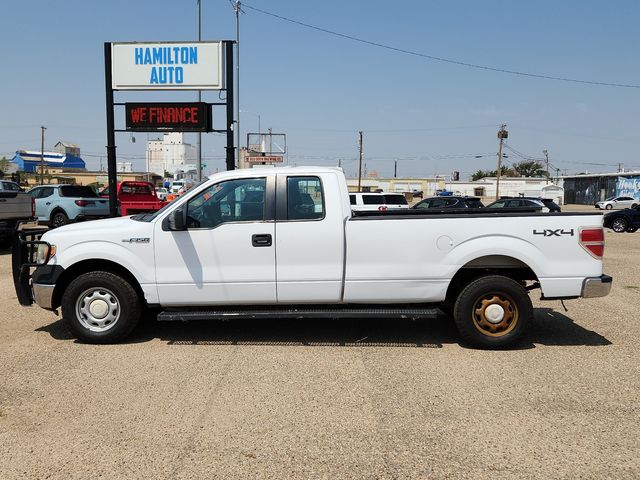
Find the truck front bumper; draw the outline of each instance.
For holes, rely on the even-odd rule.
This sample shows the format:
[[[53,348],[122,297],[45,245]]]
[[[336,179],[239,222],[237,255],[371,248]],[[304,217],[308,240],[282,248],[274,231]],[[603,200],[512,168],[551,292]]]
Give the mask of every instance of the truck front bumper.
[[[611,289],[613,277],[606,275],[602,275],[598,277],[591,277],[585,278],[583,282],[581,296],[584,298],[588,298],[603,297],[608,295]]]
[[[53,294],[55,285],[32,283],[33,299],[37,305],[44,309],[51,310],[53,309]]]

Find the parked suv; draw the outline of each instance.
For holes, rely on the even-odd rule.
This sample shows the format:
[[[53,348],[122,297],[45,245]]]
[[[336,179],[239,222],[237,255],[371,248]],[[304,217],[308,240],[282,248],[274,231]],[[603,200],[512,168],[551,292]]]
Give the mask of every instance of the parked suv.
[[[621,211],[608,213],[604,216],[603,225],[604,227],[612,229],[616,233],[630,232],[631,233],[636,231],[640,226],[640,205],[637,205],[632,208],[626,209]]]
[[[45,185],[33,188],[28,193],[35,198],[35,212],[39,223],[47,224],[53,227],[59,227],[71,222],[109,217],[109,207],[108,200],[99,197],[91,187],[75,185]]]
[[[374,193],[364,192],[362,193],[350,193],[349,195],[351,207],[353,211],[373,211],[403,208],[409,208],[408,202],[402,193]]]
[[[450,208],[471,208],[475,209],[480,208],[484,208],[484,204],[476,197],[466,197],[444,196],[438,196],[425,199],[421,201],[412,207],[414,209],[427,209]]]
[[[640,204],[639,200],[632,197],[626,196],[614,196],[606,199],[606,200],[598,202],[595,205],[596,208],[609,210],[614,209],[618,209],[633,208],[639,204]]]

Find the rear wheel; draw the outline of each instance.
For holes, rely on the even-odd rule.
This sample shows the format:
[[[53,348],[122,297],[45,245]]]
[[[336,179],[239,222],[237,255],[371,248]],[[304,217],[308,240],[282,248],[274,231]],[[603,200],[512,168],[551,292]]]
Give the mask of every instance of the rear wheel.
[[[65,212],[61,211],[55,211],[51,218],[51,224],[52,228],[57,228],[65,225],[69,223],[69,219]]]
[[[638,204],[634,203],[631,205],[631,208],[636,208]]]
[[[633,233],[637,231],[638,229],[638,227],[628,227],[626,231],[630,233]]]
[[[114,343],[129,335],[138,323],[142,309],[142,302],[137,292],[127,280],[111,272],[98,271],[82,274],[71,282],[65,291],[62,298],[62,315],[72,331],[78,338],[89,343]]]
[[[605,207],[606,210],[611,210],[613,208],[611,204],[607,204]]]
[[[611,228],[614,232],[618,233],[622,233],[626,231],[628,227],[628,221],[623,218],[615,218],[611,224]]]
[[[501,348],[511,346],[522,336],[533,315],[533,309],[531,301],[526,291],[521,284],[507,277],[496,275],[491,275],[477,279],[468,284],[459,294],[454,307],[454,317],[457,328],[464,340],[477,347],[486,348]]]

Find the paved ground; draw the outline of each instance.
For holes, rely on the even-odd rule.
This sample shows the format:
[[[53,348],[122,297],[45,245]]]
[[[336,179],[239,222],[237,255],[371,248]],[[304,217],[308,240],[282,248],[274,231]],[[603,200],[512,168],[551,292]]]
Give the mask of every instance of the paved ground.
[[[302,478],[468,478],[515,479],[538,478],[640,478],[640,359],[638,307],[640,303],[640,234],[607,234],[606,271],[616,279],[609,298],[568,301],[566,313],[558,302],[536,302],[536,321],[528,337],[517,350],[492,352],[469,349],[459,344],[457,332],[445,317],[420,322],[376,321],[285,321],[212,323],[193,325],[144,323],[128,344],[92,347],[74,341],[56,316],[36,308],[19,308],[10,281],[9,254],[0,255],[0,479],[29,478],[82,479],[109,478]]]

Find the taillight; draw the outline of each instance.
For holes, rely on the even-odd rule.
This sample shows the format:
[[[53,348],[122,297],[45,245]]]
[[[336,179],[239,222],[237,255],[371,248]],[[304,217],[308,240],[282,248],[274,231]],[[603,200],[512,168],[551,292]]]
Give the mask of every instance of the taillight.
[[[32,217],[35,217],[35,209],[36,211],[35,204],[35,197],[31,196],[31,209]]]
[[[81,207],[85,207],[86,206],[95,204],[95,202],[94,201],[80,200],[75,200],[75,204]]]
[[[587,252],[597,259],[601,259],[603,255],[605,242],[604,239],[604,232],[603,228],[584,228],[580,230],[580,238],[579,243]]]

